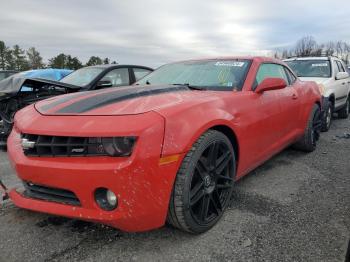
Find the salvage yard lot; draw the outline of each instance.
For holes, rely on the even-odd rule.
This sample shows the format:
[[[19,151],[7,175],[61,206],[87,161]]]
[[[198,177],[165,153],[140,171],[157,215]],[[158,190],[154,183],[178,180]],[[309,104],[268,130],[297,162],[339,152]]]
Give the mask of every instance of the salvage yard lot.
[[[237,183],[231,206],[222,219],[213,229],[202,235],[195,236],[167,227],[144,233],[125,233],[105,226],[41,214],[19,209],[9,202],[0,208],[0,261],[130,261],[191,261],[221,261],[225,260],[242,261],[344,261],[347,245],[350,235],[350,140],[345,134],[350,132],[350,120],[335,120],[330,131],[322,135],[315,152],[307,154],[289,149],[285,150]],[[9,165],[6,153],[0,152],[0,177],[6,185],[13,186],[19,183]]]

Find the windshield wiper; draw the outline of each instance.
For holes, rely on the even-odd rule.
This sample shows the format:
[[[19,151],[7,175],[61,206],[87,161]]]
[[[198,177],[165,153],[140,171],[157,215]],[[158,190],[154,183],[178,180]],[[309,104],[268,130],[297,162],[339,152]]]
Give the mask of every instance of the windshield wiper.
[[[185,86],[192,90],[206,90],[208,89],[202,86],[198,86],[192,85],[188,83],[183,83],[185,84],[173,84],[171,85],[180,86]]]

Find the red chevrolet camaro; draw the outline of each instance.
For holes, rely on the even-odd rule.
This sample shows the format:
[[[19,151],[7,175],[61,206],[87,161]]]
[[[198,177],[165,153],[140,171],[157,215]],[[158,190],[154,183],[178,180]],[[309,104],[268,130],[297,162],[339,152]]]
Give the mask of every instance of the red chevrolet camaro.
[[[133,86],[78,93],[51,98],[26,107],[16,114],[14,128],[8,140],[8,151],[10,159],[19,177],[24,182],[24,188],[10,190],[10,198],[18,207],[68,217],[103,223],[127,231],[145,231],[163,226],[166,221],[177,228],[194,233],[200,233],[209,229],[220,219],[228,205],[234,186],[234,182],[291,144],[304,151],[314,151],[320,130],[320,91],[314,82],[301,82],[283,62],[271,58],[257,57],[230,57],[221,58],[184,61],[165,65],[147,76]]]

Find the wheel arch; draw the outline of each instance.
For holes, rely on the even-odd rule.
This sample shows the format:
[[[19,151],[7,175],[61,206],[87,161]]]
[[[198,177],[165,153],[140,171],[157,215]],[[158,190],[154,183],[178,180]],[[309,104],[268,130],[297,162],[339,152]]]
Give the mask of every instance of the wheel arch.
[[[334,107],[335,103],[335,96],[332,92],[332,94],[330,94],[328,99],[332,104]]]

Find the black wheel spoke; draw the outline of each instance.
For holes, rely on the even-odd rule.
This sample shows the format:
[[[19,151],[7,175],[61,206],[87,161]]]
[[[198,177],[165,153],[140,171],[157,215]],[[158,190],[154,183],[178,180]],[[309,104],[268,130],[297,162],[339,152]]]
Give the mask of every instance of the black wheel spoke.
[[[210,197],[209,195],[205,195],[203,198],[200,214],[200,218],[203,222],[204,221],[207,219],[209,210],[210,201]]]
[[[217,187],[217,189],[229,189],[233,186],[230,184],[218,184]]]
[[[214,190],[211,196],[211,198],[212,202],[217,214],[219,215],[222,211],[222,205],[220,199],[219,192],[218,194],[217,190]]]
[[[197,168],[199,174],[202,179],[202,181],[207,174],[208,174],[208,170],[206,161],[203,160],[203,158],[200,158],[198,161],[196,168]]]
[[[199,200],[203,198],[204,194],[203,183],[202,181],[198,183],[197,183],[194,188],[190,191],[190,205],[192,206],[196,204]]]
[[[226,176],[220,175],[218,177],[218,182],[220,180],[224,180],[224,183],[230,182],[234,182],[235,181],[231,178]],[[221,184],[219,182],[216,183]]]
[[[225,152],[216,162],[217,164],[216,169],[216,173],[219,175],[223,172],[228,165],[231,159],[231,154],[228,150],[228,152]]]
[[[219,150],[219,143],[215,142],[210,146],[208,154],[208,164],[211,168],[215,168],[216,166],[216,162]]]

